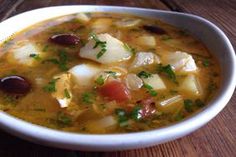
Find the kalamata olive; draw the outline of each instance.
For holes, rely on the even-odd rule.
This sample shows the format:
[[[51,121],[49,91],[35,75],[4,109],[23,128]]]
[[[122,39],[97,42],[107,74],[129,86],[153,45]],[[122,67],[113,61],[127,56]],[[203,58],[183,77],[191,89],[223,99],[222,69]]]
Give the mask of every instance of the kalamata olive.
[[[30,90],[31,88],[31,84],[24,78],[20,76],[14,75],[12,76],[8,76],[1,79],[0,84],[0,89],[5,92],[10,94],[21,95],[27,94]]]
[[[154,102],[153,98],[149,98],[139,101],[140,106],[141,104],[141,108],[140,112],[141,118],[145,118],[150,116],[154,114],[156,112],[155,101]]]
[[[75,45],[79,44],[80,40],[79,37],[73,34],[56,34],[58,35],[54,35],[48,39],[50,40],[50,41],[57,44],[62,45],[66,45],[70,46],[71,45]]]
[[[159,35],[166,34],[166,31],[163,29],[157,26],[149,25],[145,25],[144,24],[143,29],[151,33],[154,33]]]

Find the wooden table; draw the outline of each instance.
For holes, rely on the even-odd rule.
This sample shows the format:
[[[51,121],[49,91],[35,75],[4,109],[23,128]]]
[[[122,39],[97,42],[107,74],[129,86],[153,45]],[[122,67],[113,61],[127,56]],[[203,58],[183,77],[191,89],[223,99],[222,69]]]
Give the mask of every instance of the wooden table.
[[[37,145],[20,139],[0,131],[0,157],[16,157],[20,156],[24,157],[28,156],[39,157],[49,156],[50,157],[71,157],[84,156],[88,157],[92,156],[121,157],[127,156],[140,157],[150,157],[163,156],[168,157],[170,156],[183,157],[187,156],[192,157],[236,157],[236,91],[231,100],[222,112],[210,122],[202,128],[187,136],[171,142],[144,149],[131,150],[127,151],[113,152],[105,153],[107,152],[86,152],[70,151]],[[204,17],[219,26],[227,35],[233,44],[234,48],[236,48],[236,0],[160,0],[89,0],[30,0],[0,0],[0,20],[2,20],[25,11],[37,8],[58,5],[90,4],[103,5],[114,5],[138,7],[150,8],[166,10],[171,10],[190,13]]]

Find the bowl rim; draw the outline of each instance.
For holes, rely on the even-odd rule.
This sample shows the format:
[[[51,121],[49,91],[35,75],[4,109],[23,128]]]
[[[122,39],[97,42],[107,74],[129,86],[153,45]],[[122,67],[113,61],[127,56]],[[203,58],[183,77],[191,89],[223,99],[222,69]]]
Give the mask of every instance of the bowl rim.
[[[11,20],[17,16],[25,14],[29,14],[36,11],[48,11],[51,9],[62,9],[66,7],[77,8],[79,13],[79,8],[84,7],[92,8],[95,10],[100,8],[104,8],[118,10],[120,9],[132,11],[132,10],[150,12],[170,14],[175,14],[196,19],[214,29],[218,36],[223,39],[230,57],[229,61],[231,69],[230,70],[231,75],[227,79],[228,81],[225,86],[220,88],[218,93],[201,112],[196,113],[192,116],[174,124],[153,130],[133,133],[115,134],[108,134],[104,135],[98,134],[85,134],[66,132],[51,129],[30,123],[14,117],[0,110],[0,127],[10,133],[17,136],[37,143],[63,148],[85,150],[107,150],[105,151],[114,150],[119,150],[137,148],[151,146],[155,144],[163,143],[183,136],[193,131],[202,126],[218,114],[227,104],[233,94],[236,83],[236,61],[234,49],[226,35],[216,25],[201,17],[195,15],[177,12],[133,7],[112,6],[98,5],[100,6],[92,5],[68,5],[66,6],[57,6],[41,8],[21,13],[6,20],[0,23],[0,26],[3,22]],[[63,14],[67,16],[67,13]]]

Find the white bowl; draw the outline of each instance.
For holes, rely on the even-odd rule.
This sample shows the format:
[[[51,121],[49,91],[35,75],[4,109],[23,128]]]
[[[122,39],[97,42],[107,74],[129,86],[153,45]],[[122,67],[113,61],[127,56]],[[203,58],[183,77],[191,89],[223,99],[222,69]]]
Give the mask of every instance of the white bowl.
[[[146,147],[162,143],[179,138],[190,133],[204,125],[219,113],[225,106],[232,96],[236,83],[236,62],[234,50],[229,40],[223,32],[215,25],[203,18],[193,15],[174,12],[149,9],[123,7],[105,6],[63,6],[43,8],[30,11],[12,17],[0,23],[0,41],[4,40],[10,35],[31,25],[44,20],[55,17],[80,12],[110,12],[129,13],[152,18],[157,18],[162,20],[177,27],[188,30],[191,34],[201,40],[219,61],[221,68],[222,83],[214,98],[210,101],[208,105],[199,112],[188,118],[178,123],[161,128],[149,131],[135,133],[115,134],[99,135],[81,134],[58,131],[32,124],[11,116],[1,111],[0,112],[0,127],[10,133],[21,138],[40,144],[63,148],[77,150],[102,151],[106,151],[121,150]]]

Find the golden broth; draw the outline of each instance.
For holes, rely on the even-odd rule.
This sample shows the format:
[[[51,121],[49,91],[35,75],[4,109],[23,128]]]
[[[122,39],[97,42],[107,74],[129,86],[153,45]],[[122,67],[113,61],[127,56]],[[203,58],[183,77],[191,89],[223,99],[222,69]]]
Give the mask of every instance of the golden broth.
[[[17,75],[28,79],[31,85],[31,89],[29,93],[20,96],[1,91],[0,102],[0,109],[10,114],[30,122],[36,124],[60,130],[67,131],[87,133],[121,133],[148,130],[164,126],[181,120],[191,115],[205,106],[219,86],[220,82],[220,75],[219,66],[215,58],[211,55],[203,44],[186,32],[163,22],[158,20],[144,18],[131,15],[107,13],[87,13],[82,15],[85,19],[78,14],[69,15],[48,20],[31,26],[16,34],[2,44],[0,48],[1,55],[0,64],[0,74],[1,78],[6,76]],[[102,64],[90,59],[82,57],[78,55],[83,47],[91,40],[91,32],[94,32],[97,37],[100,34],[107,33],[128,46],[128,50],[133,52],[131,57],[122,61],[113,62],[108,64]],[[82,85],[70,79],[69,82],[70,87],[69,96],[67,89],[64,89],[65,95],[70,101],[66,107],[61,107],[57,98],[54,93],[60,90],[52,91],[48,90],[48,85],[52,88],[56,86],[58,79],[50,83],[57,74],[68,73],[69,69],[80,64],[85,65],[92,65],[101,69],[109,70],[110,72],[107,81],[105,78],[93,76],[88,85]],[[71,45],[63,45],[51,42],[48,38],[59,34],[72,34],[80,38],[79,44]],[[134,63],[139,52],[150,52],[152,56],[158,57],[160,62],[154,62],[147,65],[131,68],[131,64]],[[110,93],[117,92],[112,94],[108,93],[101,93],[105,85],[115,80],[123,85],[121,87],[128,91],[128,96],[124,94],[125,100],[118,98],[119,90],[111,87]],[[154,76],[154,74],[160,77],[165,86],[165,89],[155,89],[143,80]],[[136,90],[127,87],[127,76],[132,73],[141,85]],[[177,69],[173,69],[174,66],[185,63],[181,66],[182,70],[190,67],[185,67],[191,60],[198,69],[191,71],[182,71]],[[181,55],[189,58],[184,58],[175,64],[168,63],[171,54]],[[164,30],[164,33],[156,33],[152,30],[145,29],[144,26],[156,26]],[[32,51],[36,49],[39,51],[39,55],[23,56],[20,55],[27,51]],[[105,52],[103,55],[109,51],[107,45],[108,41],[105,42]],[[186,77],[190,78],[190,84],[185,85]],[[145,36],[143,42],[140,41],[142,36]],[[160,86],[160,82],[156,84],[153,79],[155,85]],[[23,50],[24,45],[28,46]],[[99,47],[103,41],[100,41]],[[195,82],[191,82],[194,78]]]

